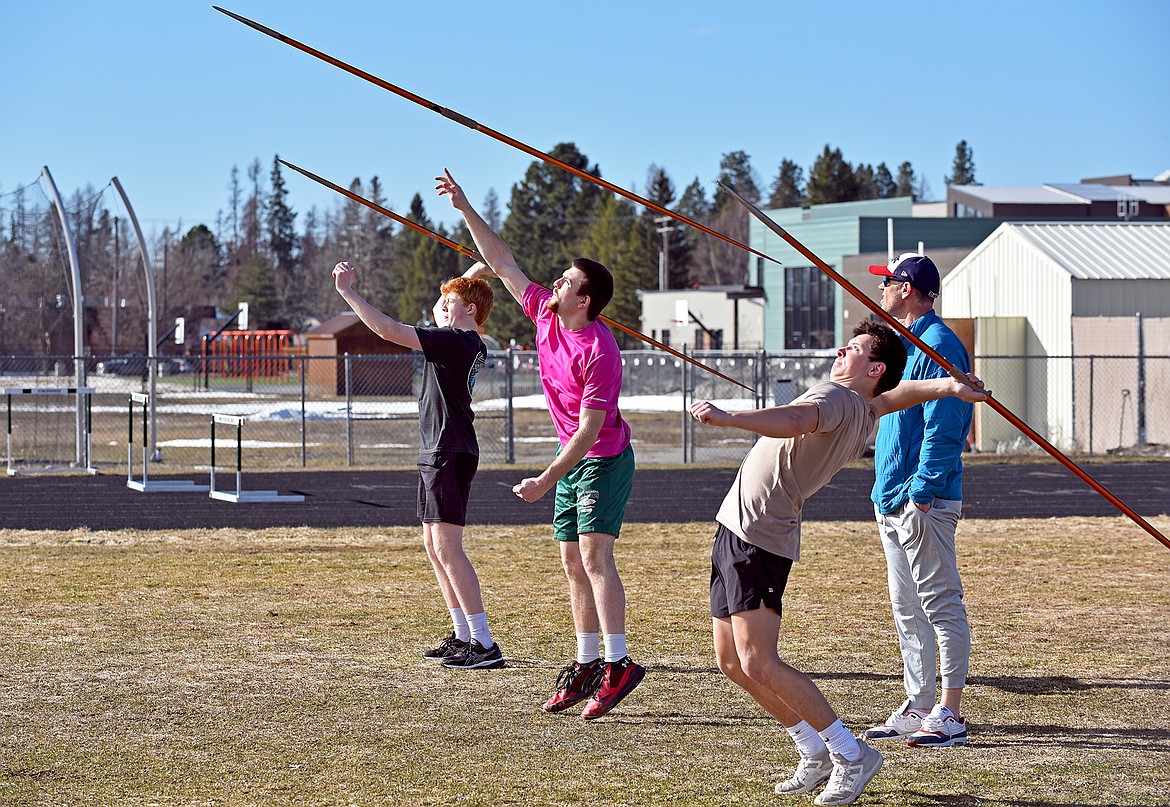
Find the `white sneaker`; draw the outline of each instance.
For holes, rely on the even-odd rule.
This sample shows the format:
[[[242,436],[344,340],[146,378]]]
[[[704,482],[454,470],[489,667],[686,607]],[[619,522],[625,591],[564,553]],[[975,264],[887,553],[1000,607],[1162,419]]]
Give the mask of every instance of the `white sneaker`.
[[[831,777],[833,769],[833,763],[827,748],[818,755],[811,758],[801,757],[792,777],[775,785],[774,792],[778,795],[795,795],[810,792]]]
[[[891,714],[884,724],[866,730],[861,737],[866,740],[897,739],[910,736],[921,729],[924,721],[928,714],[926,710],[910,708],[908,700],[903,702],[901,706]]]
[[[850,762],[838,754],[831,754],[834,767],[827,786],[813,802],[818,805],[846,805],[854,803],[864,790],[866,786],[882,767],[884,760],[881,754],[869,746],[863,740],[858,740],[862,753],[858,760]]]
[[[956,718],[950,709],[940,704],[935,706],[927,717],[923,720],[921,729],[908,737],[906,741],[907,745],[914,747],[948,747],[967,744],[967,727],[965,718]]]

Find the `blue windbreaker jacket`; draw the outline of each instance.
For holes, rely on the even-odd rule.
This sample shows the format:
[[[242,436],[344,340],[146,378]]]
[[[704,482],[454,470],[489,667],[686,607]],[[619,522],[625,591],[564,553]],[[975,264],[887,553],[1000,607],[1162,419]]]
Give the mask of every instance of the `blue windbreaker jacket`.
[[[875,445],[875,482],[871,497],[880,513],[891,514],[902,508],[908,499],[918,503],[929,503],[935,498],[961,500],[962,453],[972,421],[973,405],[955,397],[950,396],[881,417]],[[933,310],[911,323],[909,330],[963,372],[970,372],[970,358],[963,344]],[[907,343],[908,361],[903,378],[907,380],[947,377],[947,372],[911,344]]]

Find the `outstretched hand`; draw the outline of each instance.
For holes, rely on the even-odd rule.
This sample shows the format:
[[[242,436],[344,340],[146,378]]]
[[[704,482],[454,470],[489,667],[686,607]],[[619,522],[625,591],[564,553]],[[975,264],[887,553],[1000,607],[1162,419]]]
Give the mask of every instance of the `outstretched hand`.
[[[340,293],[343,293],[351,288],[356,275],[356,270],[347,262],[338,262],[334,268],[332,274],[335,281],[336,290]]]
[[[991,391],[986,389],[984,382],[973,373],[966,373],[968,383],[963,383],[955,379],[956,391],[956,396],[965,401],[973,403],[979,403],[984,402],[992,395]]]
[[[728,413],[712,404],[708,401],[697,401],[689,407],[689,411],[692,417],[699,422],[710,425],[721,426],[726,425],[729,418]]]
[[[478,261],[463,273],[462,277],[467,278],[490,277],[498,277],[492,268],[482,261]]]
[[[436,188],[440,196],[449,195],[452,206],[457,210],[464,211],[470,207],[466,196],[461,187],[456,183],[448,169],[444,168],[443,175],[435,178],[437,182]]]

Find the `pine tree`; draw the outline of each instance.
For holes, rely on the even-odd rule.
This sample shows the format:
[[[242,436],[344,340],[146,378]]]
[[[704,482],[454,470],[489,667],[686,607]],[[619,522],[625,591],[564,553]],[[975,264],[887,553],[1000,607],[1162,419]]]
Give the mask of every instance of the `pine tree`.
[[[869,200],[879,198],[875,173],[872,165],[864,164],[859,164],[854,172],[854,176],[857,187],[857,200]]]
[[[396,264],[402,279],[402,291],[397,301],[396,318],[407,324],[415,324],[428,321],[437,296],[442,271],[440,262],[439,249],[447,250],[429,236],[407,229],[399,236],[400,258]],[[412,199],[407,218],[425,228],[435,230],[434,226],[428,218],[420,195],[416,193]]]
[[[840,149],[832,149],[826,144],[821,155],[814,163],[810,171],[806,192],[806,201],[810,204],[821,204],[856,200],[858,196],[858,184],[851,164],[844,160]]]
[[[235,310],[240,302],[249,302],[249,329],[254,330],[280,329],[287,326],[281,318],[282,301],[277,290],[271,268],[267,260],[261,254],[257,253],[244,259],[237,269],[233,287],[234,294],[229,305],[231,310]]]
[[[679,286],[684,287],[703,282],[707,275],[706,267],[710,264],[710,247],[711,237],[692,227],[681,228],[679,242],[681,255],[679,263],[686,261],[682,267],[687,270],[688,282]],[[705,224],[710,216],[711,208],[700,180],[696,177],[685,189],[675,210],[682,215],[694,221]]]
[[[874,185],[877,193],[877,197],[882,199],[894,197],[897,191],[897,185],[889,169],[884,162],[879,164],[874,174]]]
[[[755,172],[751,165],[749,155],[743,151],[734,151],[724,154],[720,160],[718,182],[736,192],[752,203],[757,203],[761,197],[758,184],[755,180]],[[717,218],[721,212],[729,207],[743,210],[742,206],[738,205],[729,194],[716,192],[713,203],[713,213]]]
[[[951,173],[943,182],[948,185],[978,185],[975,179],[975,167],[973,159],[973,151],[968,145],[967,140],[961,140],[957,145]]]
[[[239,241],[239,229],[240,209],[242,192],[240,187],[238,166],[233,165],[230,174],[230,179],[228,187],[229,193],[228,201],[229,205],[227,220],[231,227],[231,238],[228,244],[229,248],[235,248]]]
[[[287,204],[288,193],[284,182],[278,157],[275,157],[270,177],[271,193],[268,200],[266,214],[266,236],[268,257],[274,273],[274,285],[281,305],[274,316],[284,323],[282,327],[299,329],[309,313],[306,306],[306,287],[301,264],[296,254],[297,238],[295,227],[296,215]]]
[[[172,305],[179,315],[186,315],[192,306],[212,306],[221,301],[226,274],[222,250],[211,230],[204,225],[196,225],[180,238],[167,260],[167,293],[171,300],[178,301],[178,306]],[[168,311],[166,317],[171,317]]]
[[[777,175],[771,186],[768,206],[773,209],[789,207],[797,207],[803,204],[805,195],[804,186],[803,169],[794,162],[788,159],[782,159]]]
[[[368,282],[364,286],[368,300],[382,311],[395,310],[398,297],[402,293],[403,281],[395,266],[395,221],[372,209],[364,208],[362,212],[363,224],[360,238],[363,267]],[[370,181],[367,199],[374,204],[383,207],[388,207],[381,182],[375,175]]]
[[[902,163],[899,167],[896,180],[896,187],[895,196],[900,197],[909,196],[914,197],[917,183],[916,178],[911,163],[907,161]]]
[[[489,188],[485,196],[483,206],[482,217],[491,229],[498,233],[503,224],[503,215],[500,207],[499,198],[494,188]]]

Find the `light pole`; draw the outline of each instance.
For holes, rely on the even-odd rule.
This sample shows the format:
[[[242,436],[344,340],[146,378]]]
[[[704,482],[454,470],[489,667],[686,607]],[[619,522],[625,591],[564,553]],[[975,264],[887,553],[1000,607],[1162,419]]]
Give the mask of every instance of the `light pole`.
[[[669,251],[669,236],[674,231],[673,218],[666,216],[660,216],[653,219],[658,226],[655,231],[662,235],[662,245],[659,258],[659,291],[664,291],[668,289]]]

